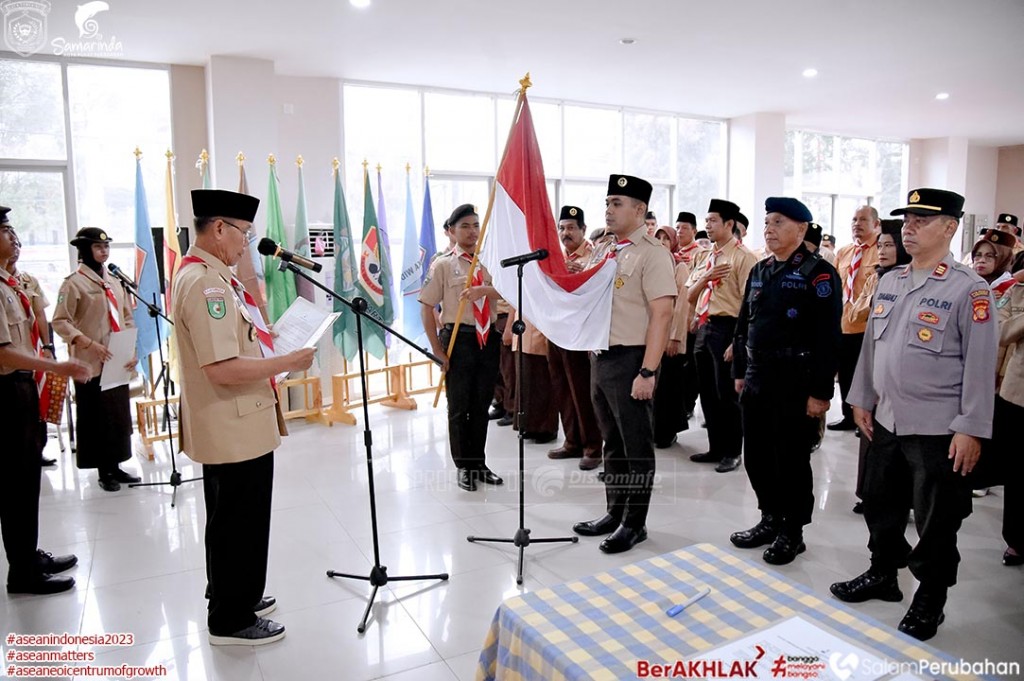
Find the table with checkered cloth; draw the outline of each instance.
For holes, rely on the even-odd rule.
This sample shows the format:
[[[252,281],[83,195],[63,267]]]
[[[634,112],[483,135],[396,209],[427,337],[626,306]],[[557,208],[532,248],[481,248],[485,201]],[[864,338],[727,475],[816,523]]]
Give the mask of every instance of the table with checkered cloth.
[[[606,679],[613,680],[636,678],[638,660],[664,665],[690,658],[796,615],[888,660],[895,662],[926,660],[951,662],[955,659],[843,605],[828,595],[819,595],[768,568],[704,543],[606,572],[505,600],[496,613],[481,653],[476,679],[505,681]],[[699,593],[706,586],[711,593],[672,619],[665,610]],[[763,677],[770,677],[769,667],[763,665]]]

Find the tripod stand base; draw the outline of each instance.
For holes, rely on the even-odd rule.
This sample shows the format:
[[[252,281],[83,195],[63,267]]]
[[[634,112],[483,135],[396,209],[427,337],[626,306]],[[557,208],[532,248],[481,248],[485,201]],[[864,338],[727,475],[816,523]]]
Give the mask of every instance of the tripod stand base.
[[[517,585],[523,585],[524,552],[526,547],[533,543],[578,543],[578,536],[550,538],[531,538],[529,529],[520,527],[512,538],[499,538],[468,536],[466,540],[472,543],[482,542],[501,543],[510,543],[519,548],[518,568],[516,581]]]
[[[374,587],[370,595],[362,618],[357,628],[357,632],[361,634],[365,632],[368,618],[379,588],[385,585],[390,581],[410,581],[433,580],[448,581],[449,573],[442,573],[427,575],[401,576],[387,576],[387,566],[376,565],[371,569],[370,576],[365,576],[338,572],[333,570],[327,570],[326,575],[330,578],[337,577],[367,581]]]
[[[162,486],[168,485],[172,487],[172,495],[171,508],[175,507],[177,488],[183,484],[202,480],[202,477],[198,477],[186,479],[182,479],[180,472],[175,470],[172,473],[168,481],[145,483],[129,483],[128,488]]]

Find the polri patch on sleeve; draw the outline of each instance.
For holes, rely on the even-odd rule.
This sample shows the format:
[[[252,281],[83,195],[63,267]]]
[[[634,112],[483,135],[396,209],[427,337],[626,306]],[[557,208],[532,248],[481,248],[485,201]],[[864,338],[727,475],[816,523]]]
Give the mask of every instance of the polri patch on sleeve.
[[[226,308],[225,299],[222,297],[211,297],[206,300],[209,315],[215,319],[221,319],[225,317],[226,313]]]
[[[971,292],[969,296],[973,299],[981,297],[987,297],[991,289],[979,289]]]
[[[832,293],[832,288],[829,273],[824,273],[815,278],[812,283],[815,288],[817,296],[821,298],[828,298]]]
[[[990,318],[990,301],[986,298],[977,298],[972,301],[972,320],[977,323],[987,322]]]

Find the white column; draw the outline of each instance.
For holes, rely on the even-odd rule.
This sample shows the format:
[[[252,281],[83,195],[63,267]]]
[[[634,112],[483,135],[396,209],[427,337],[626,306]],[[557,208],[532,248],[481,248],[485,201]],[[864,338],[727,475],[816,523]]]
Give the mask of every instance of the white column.
[[[763,235],[764,201],[767,197],[782,195],[784,186],[785,140],[786,131],[784,114],[759,112],[730,119],[729,168],[728,199],[738,204],[750,221],[746,246],[757,249],[764,245]]]

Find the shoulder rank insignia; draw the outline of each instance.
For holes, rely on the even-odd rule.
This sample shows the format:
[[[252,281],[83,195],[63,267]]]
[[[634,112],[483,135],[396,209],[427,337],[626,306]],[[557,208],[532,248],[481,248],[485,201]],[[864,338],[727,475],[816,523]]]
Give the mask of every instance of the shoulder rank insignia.
[[[933,276],[940,277],[944,276],[948,270],[948,266],[944,263],[940,262],[936,267],[933,272]]]

